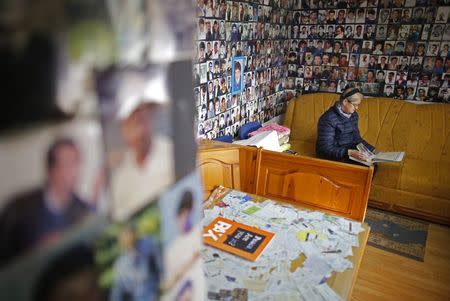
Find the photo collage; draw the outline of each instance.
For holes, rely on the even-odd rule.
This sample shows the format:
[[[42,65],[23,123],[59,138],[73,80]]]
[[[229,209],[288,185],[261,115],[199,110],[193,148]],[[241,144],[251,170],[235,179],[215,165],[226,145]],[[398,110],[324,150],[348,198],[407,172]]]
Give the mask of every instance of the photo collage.
[[[147,0],[129,1],[107,0],[63,0],[56,10],[49,9],[55,1],[45,0],[26,9],[26,16],[33,16],[33,10],[49,13],[30,20],[47,24],[46,16],[62,23],[45,33],[40,26],[31,27],[28,37],[39,54],[47,51],[54,56],[54,65],[43,62],[39,67],[39,77],[46,80],[55,95],[54,103],[65,115],[54,119],[46,118],[42,123],[13,128],[0,137],[0,154],[6,159],[0,201],[0,300],[203,300],[205,293],[201,257],[201,205],[203,197],[201,179],[195,165],[196,143],[194,133],[194,96],[192,88],[192,37],[195,30],[195,7],[190,0]],[[17,13],[23,7],[12,4],[5,6],[5,15]],[[8,35],[14,35],[23,24],[19,23],[6,30]],[[25,96],[42,92],[42,88],[28,91]],[[56,69],[57,78],[45,77]],[[243,81],[238,80],[235,87],[243,87]],[[54,43],[50,49],[47,39]],[[181,10],[184,18],[178,18]]]
[[[292,23],[292,9],[301,9],[299,1],[289,0],[230,1],[222,0],[210,0],[197,2],[197,38],[195,43],[196,53],[193,69],[194,85],[194,96],[196,101],[198,128],[197,137],[212,139],[225,135],[234,136],[243,124],[253,121],[265,122],[284,112],[286,108],[287,96],[285,89],[285,79],[288,74],[286,55],[290,45],[288,24]],[[296,91],[292,89],[293,97]]]
[[[288,70],[289,78],[285,88],[295,88],[303,93],[319,92],[341,92],[347,85],[357,87],[366,95],[391,97],[404,100],[438,102],[449,102],[450,58],[450,7],[448,1],[398,0],[336,1],[321,1],[307,0],[302,3],[302,9],[293,12],[292,25],[288,26],[290,45],[288,57]]]

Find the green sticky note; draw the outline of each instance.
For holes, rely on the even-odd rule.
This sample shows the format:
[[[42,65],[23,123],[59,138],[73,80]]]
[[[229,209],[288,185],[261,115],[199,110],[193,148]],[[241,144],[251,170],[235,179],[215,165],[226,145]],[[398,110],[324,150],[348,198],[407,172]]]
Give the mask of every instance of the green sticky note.
[[[260,210],[261,208],[257,206],[252,206],[243,211],[243,213],[250,215],[251,215]]]

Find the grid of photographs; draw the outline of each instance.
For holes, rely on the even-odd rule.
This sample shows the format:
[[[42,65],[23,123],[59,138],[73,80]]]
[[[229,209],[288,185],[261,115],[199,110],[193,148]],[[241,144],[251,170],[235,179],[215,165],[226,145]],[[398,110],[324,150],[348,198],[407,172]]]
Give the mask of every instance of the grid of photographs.
[[[289,26],[292,22],[292,9],[301,9],[300,1],[288,0],[231,1],[221,0],[197,1],[197,35],[195,45],[196,50],[195,63],[193,67],[194,85],[194,93],[197,103],[198,137],[212,139],[225,135],[236,135],[241,125],[251,121],[265,122],[284,112],[286,107],[287,95],[285,89],[285,79],[288,74],[286,55],[290,47],[289,34]]]
[[[227,134],[234,135],[241,125],[249,121],[265,121],[285,111],[285,101],[301,93],[324,92],[340,92],[347,85],[360,88],[365,95],[384,96],[413,101],[449,102],[450,55],[450,7],[447,1],[402,0],[334,1],[276,1],[272,0],[246,1],[211,0],[199,2],[197,9],[197,32],[195,64],[193,68],[199,137],[211,139]],[[238,75],[235,60],[245,58],[242,91],[233,85]]]
[[[436,102],[449,102],[450,58],[449,54],[450,40],[450,8],[448,1],[398,0],[336,1],[312,1],[302,1],[302,9],[293,12],[293,24],[288,26],[290,45],[288,57],[288,76],[287,88],[295,88],[303,93],[320,92],[341,92],[346,85],[360,88],[366,95],[391,97],[406,100]]]

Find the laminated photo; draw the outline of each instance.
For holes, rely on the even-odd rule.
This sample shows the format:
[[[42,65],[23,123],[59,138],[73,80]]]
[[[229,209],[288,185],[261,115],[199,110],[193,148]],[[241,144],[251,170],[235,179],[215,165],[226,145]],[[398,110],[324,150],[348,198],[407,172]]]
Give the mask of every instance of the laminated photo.
[[[81,224],[76,226],[59,240],[50,245],[45,246],[37,252],[32,252],[18,261],[1,268],[0,273],[0,300],[30,301],[39,300],[59,300],[69,295],[76,300],[104,301],[105,297],[97,281],[98,277],[93,248],[96,239],[106,226],[104,219],[93,215]]]
[[[138,210],[157,199],[158,195],[174,182],[174,155],[171,129],[170,96],[167,89],[167,65],[139,68],[135,67],[117,68],[99,73],[97,79],[97,90],[103,130],[106,155],[106,160],[109,182],[108,188],[109,195],[108,210],[113,221],[122,221],[126,219]]]
[[[449,19],[450,7],[448,6],[440,6],[437,11],[435,22],[438,23],[446,23],[448,24]]]
[[[161,219],[158,205],[153,203],[133,215],[125,222],[110,224],[96,239],[94,247],[95,263],[98,273],[97,283],[108,300],[114,301],[137,300],[158,300],[160,289],[160,282],[163,269],[161,255],[160,221]]]
[[[139,0],[130,2],[117,0],[107,0],[110,17],[115,33],[115,39],[117,50],[117,58],[120,63],[125,64],[138,64],[146,61],[145,55],[148,51],[151,37],[150,32],[150,23],[148,14],[150,9],[149,5],[150,1],[146,0]]]
[[[33,1],[8,1],[2,2],[0,21],[3,29],[0,61],[2,65],[1,73],[3,90],[2,94],[5,99],[11,99],[0,121],[0,130],[5,131],[14,127],[52,120],[58,120],[76,115],[92,115],[95,111],[95,94],[92,88],[92,70],[109,62],[114,54],[113,39],[104,1],[74,1],[66,0],[55,3],[51,0]]]
[[[58,106],[65,112],[70,114],[79,113],[92,113],[96,107],[96,95],[93,83],[95,78],[93,71],[96,68],[103,68],[113,62],[116,52],[113,29],[108,13],[108,9],[107,0],[98,1],[94,2],[85,0],[81,1],[67,1],[63,1],[64,13],[63,18],[67,21],[66,29],[60,37],[58,49],[59,49],[57,73],[57,81],[56,94]]]
[[[149,62],[169,62],[191,58],[193,52],[192,43],[197,31],[200,36],[202,34],[196,30],[195,17],[195,9],[191,1],[160,1],[140,0],[131,2],[114,0],[108,0],[110,15],[116,32],[118,49],[118,59],[120,63],[127,64],[137,64]]]
[[[202,260],[199,257],[192,265],[177,281],[173,286],[164,290],[160,300],[163,301],[189,301],[193,300],[198,301],[208,300],[206,297],[206,283],[203,275],[204,275]]]
[[[245,63],[245,57],[233,57],[232,61],[232,65],[231,88],[232,86],[231,91],[232,95],[236,94],[241,93],[244,87],[244,80],[243,75]]]
[[[103,158],[101,138],[101,129],[98,122],[94,120],[73,120],[75,121],[52,124],[45,124],[25,131],[3,136],[1,140],[0,155],[8,160],[2,160],[2,180],[0,184],[0,200],[2,204],[0,211],[0,240],[3,242],[0,247],[0,266],[10,264],[20,258],[28,256],[33,253],[38,253],[45,248],[53,246],[72,233],[73,229],[84,223],[88,217],[102,210],[103,196],[101,183],[103,176]]]
[[[164,264],[164,274],[163,279],[165,287],[171,287],[178,277],[186,272],[195,260],[199,257],[201,246],[201,212],[203,195],[199,171],[195,171],[190,174],[176,183],[172,188],[161,196],[159,204],[162,216],[165,218],[161,220],[161,227],[162,239],[164,250],[163,256]]]

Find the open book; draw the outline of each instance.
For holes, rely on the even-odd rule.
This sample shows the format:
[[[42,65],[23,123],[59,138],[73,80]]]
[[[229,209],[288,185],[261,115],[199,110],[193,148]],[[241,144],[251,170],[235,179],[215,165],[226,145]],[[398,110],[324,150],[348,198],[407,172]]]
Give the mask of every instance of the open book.
[[[366,165],[369,166],[373,164],[373,163],[382,162],[400,162],[403,160],[405,152],[379,152],[375,154],[368,149],[363,143],[361,143],[357,145],[357,147],[358,151],[364,154],[368,158],[365,161],[349,156],[350,159]]]

